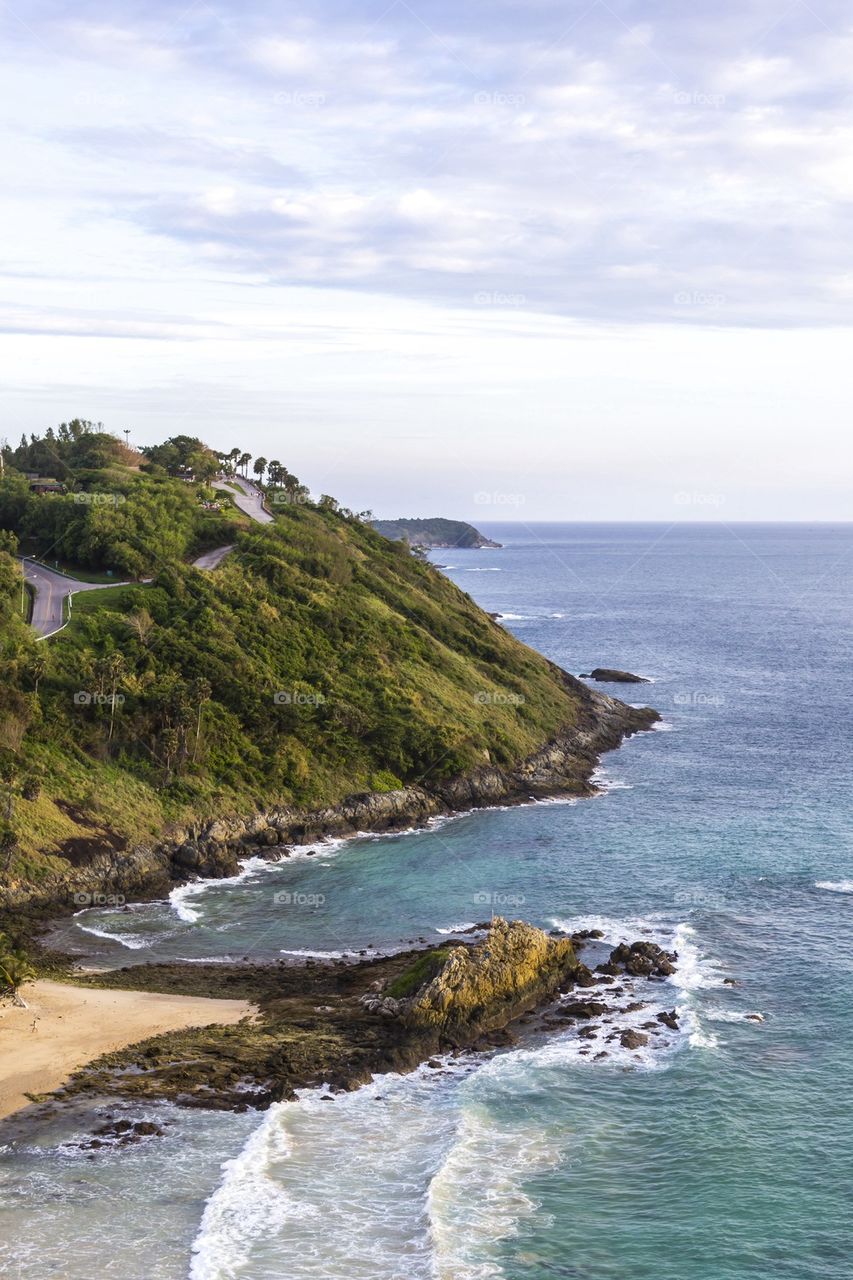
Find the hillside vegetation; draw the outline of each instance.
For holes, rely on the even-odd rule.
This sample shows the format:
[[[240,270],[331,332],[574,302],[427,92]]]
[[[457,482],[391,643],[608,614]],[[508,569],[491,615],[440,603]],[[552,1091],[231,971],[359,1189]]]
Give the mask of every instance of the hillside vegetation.
[[[509,635],[439,572],[326,497],[311,503],[303,486],[276,462],[272,525],[251,524],[234,510],[214,475],[231,455],[215,457],[200,441],[167,442],[170,452],[143,458],[93,425],[76,423],[50,441],[51,472],[68,492],[32,494],[24,473],[48,470],[40,439],[4,452],[5,476],[0,485],[0,653],[5,677],[0,690],[0,868],[5,883],[31,882],[83,857],[93,838],[116,847],[158,835],[167,823],[255,810],[273,803],[318,806],[352,793],[452,777],[486,761],[507,766],[521,759],[577,718],[578,694],[557,669]],[[17,539],[88,568],[152,580],[77,596],[70,625],[47,641],[37,642],[21,616],[21,583],[14,555]],[[187,557],[218,542],[236,543],[235,551],[212,573],[191,568]],[[204,504],[221,495],[222,508],[211,513]]]

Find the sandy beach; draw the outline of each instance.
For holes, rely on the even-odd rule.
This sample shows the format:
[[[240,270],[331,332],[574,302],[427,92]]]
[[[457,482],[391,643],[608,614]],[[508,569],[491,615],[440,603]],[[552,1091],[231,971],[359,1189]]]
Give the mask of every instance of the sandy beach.
[[[21,992],[29,1007],[23,1009],[7,1002],[0,1006],[0,1119],[29,1104],[27,1093],[43,1093],[58,1088],[71,1073],[102,1054],[167,1031],[212,1024],[232,1024],[255,1012],[255,1007],[246,1001],[183,996],[132,991],[91,989],[45,980],[25,984]]]

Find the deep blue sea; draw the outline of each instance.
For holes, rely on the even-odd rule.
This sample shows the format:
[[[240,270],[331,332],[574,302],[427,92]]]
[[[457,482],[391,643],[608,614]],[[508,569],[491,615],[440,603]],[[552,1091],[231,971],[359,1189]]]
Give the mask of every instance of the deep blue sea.
[[[659,1010],[677,1008],[681,1028],[638,1051],[568,1032],[486,1058],[473,1056],[405,1077],[388,1077],[328,1103],[313,1092],[258,1117],[146,1109],[168,1121],[168,1136],[87,1161],[72,1145],[72,1116],[5,1146],[0,1174],[0,1228],[9,1276],[174,1280],[558,1280],[841,1280],[853,1274],[849,1197],[853,1170],[853,840],[851,665],[853,526],[484,524],[503,549],[436,553],[447,574],[524,641],[576,674],[601,666],[628,668],[654,683],[605,690],[658,708],[664,723],[605,757],[599,797],[469,814],[416,833],[330,844],[271,868],[250,865],[240,879],[187,889],[128,913],[85,912],[66,930],[66,940],[114,965],[156,959],[385,950],[419,938],[434,940],[496,912],[550,927],[598,926],[611,942],[646,936],[676,947],[680,960],[675,978],[638,998],[648,1007],[620,1017],[639,1027]]]

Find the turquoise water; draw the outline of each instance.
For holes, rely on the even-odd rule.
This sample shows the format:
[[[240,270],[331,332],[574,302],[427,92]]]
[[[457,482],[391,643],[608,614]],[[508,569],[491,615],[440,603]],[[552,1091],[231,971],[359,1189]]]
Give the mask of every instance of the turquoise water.
[[[493,911],[543,924],[600,925],[610,940],[646,934],[679,949],[680,968],[635,1024],[659,1008],[679,1008],[682,1031],[635,1055],[601,1039],[609,1056],[597,1061],[573,1032],[513,1051],[375,1084],[329,1103],[312,1094],[256,1118],[172,1114],[169,1137],[83,1165],[48,1128],[34,1144],[7,1148],[0,1192],[0,1232],[11,1241],[13,1275],[184,1277],[205,1280],[278,1277],[471,1280],[583,1277],[593,1280],[733,1280],[848,1276],[851,1239],[847,1206],[851,1169],[851,908],[853,904],[850,677],[853,526],[590,526],[487,526],[504,550],[441,553],[450,576],[524,640],[576,673],[597,665],[627,667],[655,681],[621,690],[660,709],[665,724],[605,758],[600,798],[467,815],[419,833],[321,847],[312,855],[125,913],[85,912],[65,935],[109,962],[382,949],[486,919]],[[56,1216],[39,1200],[40,1185],[68,1199],[73,1181],[115,1178],[135,1197],[126,1230],[151,1245],[143,1259],[117,1258],[97,1242],[109,1219],[109,1198],[89,1197],[85,1259],[70,1251],[61,1270],[37,1270],[31,1243],[57,1234]],[[195,1145],[193,1193],[171,1207],[161,1194]],[[16,1252],[10,1206],[26,1216],[30,1261]],[[151,1224],[152,1168],[158,1173],[157,1228]],[[65,1205],[60,1232],[75,1230],[75,1209]]]

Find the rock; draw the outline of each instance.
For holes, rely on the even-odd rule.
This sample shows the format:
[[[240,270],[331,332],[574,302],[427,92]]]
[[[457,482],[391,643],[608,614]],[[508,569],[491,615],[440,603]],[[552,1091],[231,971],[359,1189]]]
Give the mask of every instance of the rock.
[[[545,932],[521,921],[508,922],[496,916],[484,941],[472,946],[456,946],[451,949],[439,972],[421,987],[410,1000],[404,1016],[409,1027],[437,1029],[456,1038],[474,1037],[503,1027],[512,1019],[534,1007],[556,991],[577,966],[574,949],[569,938],[551,939]]]
[[[762,1014],[755,1012],[757,1013],[750,1013],[745,1015],[745,1020],[747,1020],[759,1023],[762,1023],[766,1020]]]
[[[673,1030],[679,1030],[679,1025],[677,1015],[675,1010],[667,1012],[659,1012],[656,1016],[658,1021]]]
[[[584,1002],[575,1002],[564,1005],[560,1011],[562,1017],[573,1017],[590,1018],[604,1015],[611,1010],[604,1003],[597,1001],[588,1001]]]
[[[597,1028],[590,1026],[585,1026],[580,1028],[577,1032],[578,1037],[592,1039],[597,1038]]]
[[[586,965],[580,964],[576,967],[573,977],[574,985],[584,988],[592,987],[597,985],[597,981]]]
[[[582,675],[581,678],[592,679],[602,682],[619,683],[650,683],[649,679],[623,670],[603,668],[595,668],[587,675]]]
[[[649,1036],[641,1032],[631,1029],[621,1031],[620,1038],[620,1043],[625,1048],[633,1050],[648,1044],[649,1040]]]
[[[611,951],[608,963],[599,967],[600,971],[614,973],[624,972],[637,977],[668,976],[675,972],[676,953],[664,951],[658,944],[645,940],[639,940],[630,944],[622,943]]]

